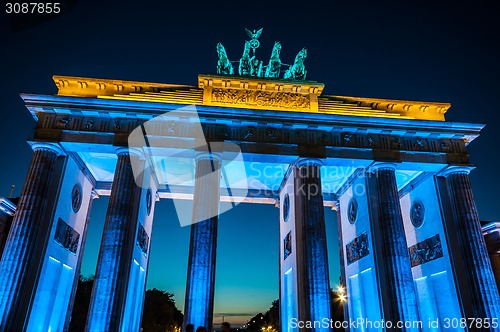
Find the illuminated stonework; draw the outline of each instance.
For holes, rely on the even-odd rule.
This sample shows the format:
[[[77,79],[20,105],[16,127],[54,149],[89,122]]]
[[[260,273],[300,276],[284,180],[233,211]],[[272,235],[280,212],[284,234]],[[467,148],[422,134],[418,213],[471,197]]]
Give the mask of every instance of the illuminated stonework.
[[[274,110],[318,112],[318,97],[324,88],[323,84],[311,81],[292,81],[280,79],[271,79],[255,77],[200,75],[198,78],[198,86],[203,89],[203,105]]]
[[[283,241],[284,251],[284,256],[283,258],[284,260],[288,258],[288,257],[292,252],[292,247],[291,232],[289,232],[286,236]]]
[[[148,255],[149,243],[149,236],[146,231],[142,225],[139,225],[138,228],[136,243],[137,245],[141,250],[143,254],[147,256]]]
[[[346,249],[347,263],[349,265],[368,255],[370,253],[368,241],[368,236],[366,232],[360,235],[346,245]]]
[[[280,315],[282,331],[291,331],[287,324],[290,317],[301,320],[330,318],[330,291],[325,222],[325,206],[337,210],[341,283],[346,291],[346,319],[366,318],[373,321],[476,317],[499,317],[500,301],[486,251],[468,177],[471,168],[466,146],[478,136],[484,125],[446,122],[444,116],[450,105],[443,103],[322,95],[324,83],[279,78],[270,72],[268,77],[199,74],[197,86],[61,76],[54,76],[58,95],[21,94],[37,125],[29,142],[35,152],[0,264],[0,330],[68,330],[92,200],[100,196],[110,196],[87,324],[87,330],[102,331],[111,330],[140,331],[155,206],[157,199],[195,200],[193,212],[197,217],[214,210],[216,213],[192,225],[184,321],[212,329],[219,202],[234,202],[235,198],[248,203],[274,205],[280,208]],[[209,155],[183,147],[195,141],[197,129],[201,130],[207,143],[237,144],[243,156],[242,163],[247,175],[236,172],[217,173],[215,183],[201,178],[183,181],[192,174],[207,174],[229,160],[213,150]],[[143,145],[128,149],[129,134],[158,116],[174,110],[181,112],[162,126],[148,128]],[[137,164],[156,165],[154,171],[147,167],[136,179],[131,167]],[[425,207],[425,223],[415,222],[424,218],[422,209],[412,208],[417,201]],[[233,176],[241,186],[229,187],[226,179]],[[150,149],[157,154],[144,157]],[[460,264],[451,255],[460,255]]]
[[[59,217],[57,224],[56,229],[54,236],[54,241],[59,244],[64,248],[71,252],[71,253],[76,254],[78,247],[80,236],[81,235]]]
[[[212,92],[211,104],[215,105],[220,104],[227,104],[232,106],[243,105],[249,107],[258,107],[274,109],[303,109],[310,110],[310,102],[309,98],[300,94],[256,91],[238,90],[213,89]]]
[[[321,95],[324,88],[324,84],[311,81],[294,81],[266,78],[212,75],[199,75],[197,87],[188,85],[155,83],[63,76],[55,75],[53,79],[58,89],[58,95],[65,96],[99,98],[116,100],[154,102],[172,104],[195,105],[212,105],[212,88],[229,89],[239,89],[286,93],[299,93],[310,97],[310,107],[308,111],[331,114],[391,118],[415,119],[445,121],[444,115],[450,107],[450,103],[442,103],[345,96]],[[222,107],[245,107],[240,103],[230,104],[226,103]],[[304,108],[295,108],[291,107],[284,110],[291,111],[304,111]],[[247,105],[251,108],[264,109],[272,109],[272,107],[257,107],[257,105]],[[93,126],[87,122],[89,127]]]
[[[442,257],[443,257],[443,251],[439,234],[431,237],[408,248],[411,264],[412,267],[414,267]]]

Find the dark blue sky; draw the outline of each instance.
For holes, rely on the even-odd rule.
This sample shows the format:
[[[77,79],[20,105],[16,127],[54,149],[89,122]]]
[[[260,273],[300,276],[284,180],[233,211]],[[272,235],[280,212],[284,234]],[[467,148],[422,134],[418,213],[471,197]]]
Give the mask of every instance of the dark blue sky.
[[[500,181],[496,171],[499,163],[498,134],[500,130],[500,112],[497,100],[499,88],[499,22],[492,2],[454,2],[406,1],[390,2],[380,1],[304,2],[202,1],[178,1],[174,3],[165,1],[78,1],[60,17],[34,27],[14,32],[3,9],[0,15],[2,82],[0,93],[0,135],[3,157],[0,166],[0,195],[8,195],[12,183],[16,184],[15,195],[19,195],[32,152],[25,141],[31,134],[34,123],[18,96],[18,92],[50,93],[57,92],[50,77],[54,74],[176,83],[196,84],[197,74],[215,71],[217,41],[223,43],[231,60],[239,60],[246,35],[243,28],[257,29],[264,26],[259,53],[261,60],[267,59],[275,40],[282,41],[282,61],[289,64],[302,47],[309,48],[306,63],[309,79],[325,83],[325,93],[342,95],[450,102],[452,106],[446,117],[448,121],[474,122],[487,124],[480,138],[470,145],[471,160],[479,167],[470,175],[482,220],[500,219],[497,209]],[[264,310],[278,294],[277,274],[277,210],[271,206],[242,205],[221,218],[216,312],[249,312]],[[152,253],[148,285],[174,292],[178,301],[184,296],[185,266],[189,229],[179,227],[168,201],[160,201],[155,220],[155,233],[152,238]],[[96,200],[90,230],[102,227],[107,199]],[[86,252],[85,274],[92,270],[98,252],[90,248]],[[91,240],[96,249],[100,238],[98,233]],[[329,226],[331,243],[335,240],[334,227]],[[241,299],[242,307],[236,307],[231,298]]]

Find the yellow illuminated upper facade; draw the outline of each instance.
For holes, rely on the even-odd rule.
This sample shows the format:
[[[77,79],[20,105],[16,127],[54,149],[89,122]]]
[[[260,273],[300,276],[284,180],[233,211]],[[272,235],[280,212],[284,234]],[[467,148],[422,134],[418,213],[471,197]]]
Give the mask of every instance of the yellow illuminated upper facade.
[[[58,89],[58,95],[67,96],[150,102],[197,105],[298,112],[325,113],[341,115],[413,119],[445,121],[444,113],[450,108],[450,103],[427,102],[328,95],[321,95],[324,88],[324,84],[312,81],[297,81],[256,77],[209,75],[198,75],[198,87],[188,85],[155,83],[54,75],[53,79]]]

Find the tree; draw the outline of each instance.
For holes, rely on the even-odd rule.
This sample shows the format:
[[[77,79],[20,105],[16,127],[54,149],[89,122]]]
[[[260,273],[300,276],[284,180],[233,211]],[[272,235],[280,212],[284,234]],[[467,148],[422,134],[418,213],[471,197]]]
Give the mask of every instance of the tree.
[[[86,323],[87,315],[89,309],[92,291],[93,286],[94,282],[94,276],[84,277],[80,275],[77,288],[70,324],[69,331],[84,331]]]
[[[271,306],[266,313],[264,317],[265,322],[266,320],[267,327],[272,326],[274,330],[279,330],[280,322],[280,315],[279,300],[274,300]]]
[[[178,331],[182,324],[183,316],[181,312],[176,307],[173,294],[157,289],[146,290],[142,323],[143,332],[163,332]],[[91,298],[94,281],[94,276],[92,275],[89,277],[80,276],[78,283],[69,331],[84,331]]]
[[[269,332],[275,332],[279,331],[279,299],[272,302],[271,307],[267,310],[265,314],[260,313],[251,318],[245,325],[244,327],[247,331],[256,332],[260,332],[264,331]]]
[[[258,314],[251,318],[245,325],[247,331],[255,332],[259,332],[262,331],[262,326],[263,328],[266,324],[266,323],[264,319],[264,315],[262,313],[258,313]]]
[[[175,331],[182,325],[183,315],[176,307],[173,294],[154,288],[146,291],[142,326],[144,332],[156,332]]]

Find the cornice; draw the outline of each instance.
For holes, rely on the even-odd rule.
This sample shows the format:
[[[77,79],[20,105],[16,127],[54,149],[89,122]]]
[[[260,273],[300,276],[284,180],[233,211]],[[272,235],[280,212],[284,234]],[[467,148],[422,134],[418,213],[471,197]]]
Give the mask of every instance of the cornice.
[[[388,99],[345,96],[333,96],[335,99],[359,103],[359,106],[366,106],[376,110],[382,110],[387,112],[417,119],[443,121],[445,120],[444,115],[452,105],[449,103],[401,100]]]
[[[181,88],[192,88],[193,86],[181,84],[175,84],[157,83],[108,79],[93,78],[69,76],[55,75],[52,78],[58,90],[58,95],[63,96],[73,96],[88,97],[107,96],[119,94],[123,95],[135,92],[138,93],[152,92],[164,89]]]
[[[227,76],[204,74],[198,76],[198,86],[179,84],[157,83],[54,75],[53,79],[58,91],[57,96],[66,96],[130,101],[135,102],[164,103],[172,104],[217,106],[223,108],[249,108],[253,109],[295,112],[305,112],[333,114],[351,116],[414,119],[421,120],[444,121],[444,115],[450,107],[450,103],[431,102],[345,96],[322,95],[325,84],[313,81],[296,81],[256,77],[236,76]]]

